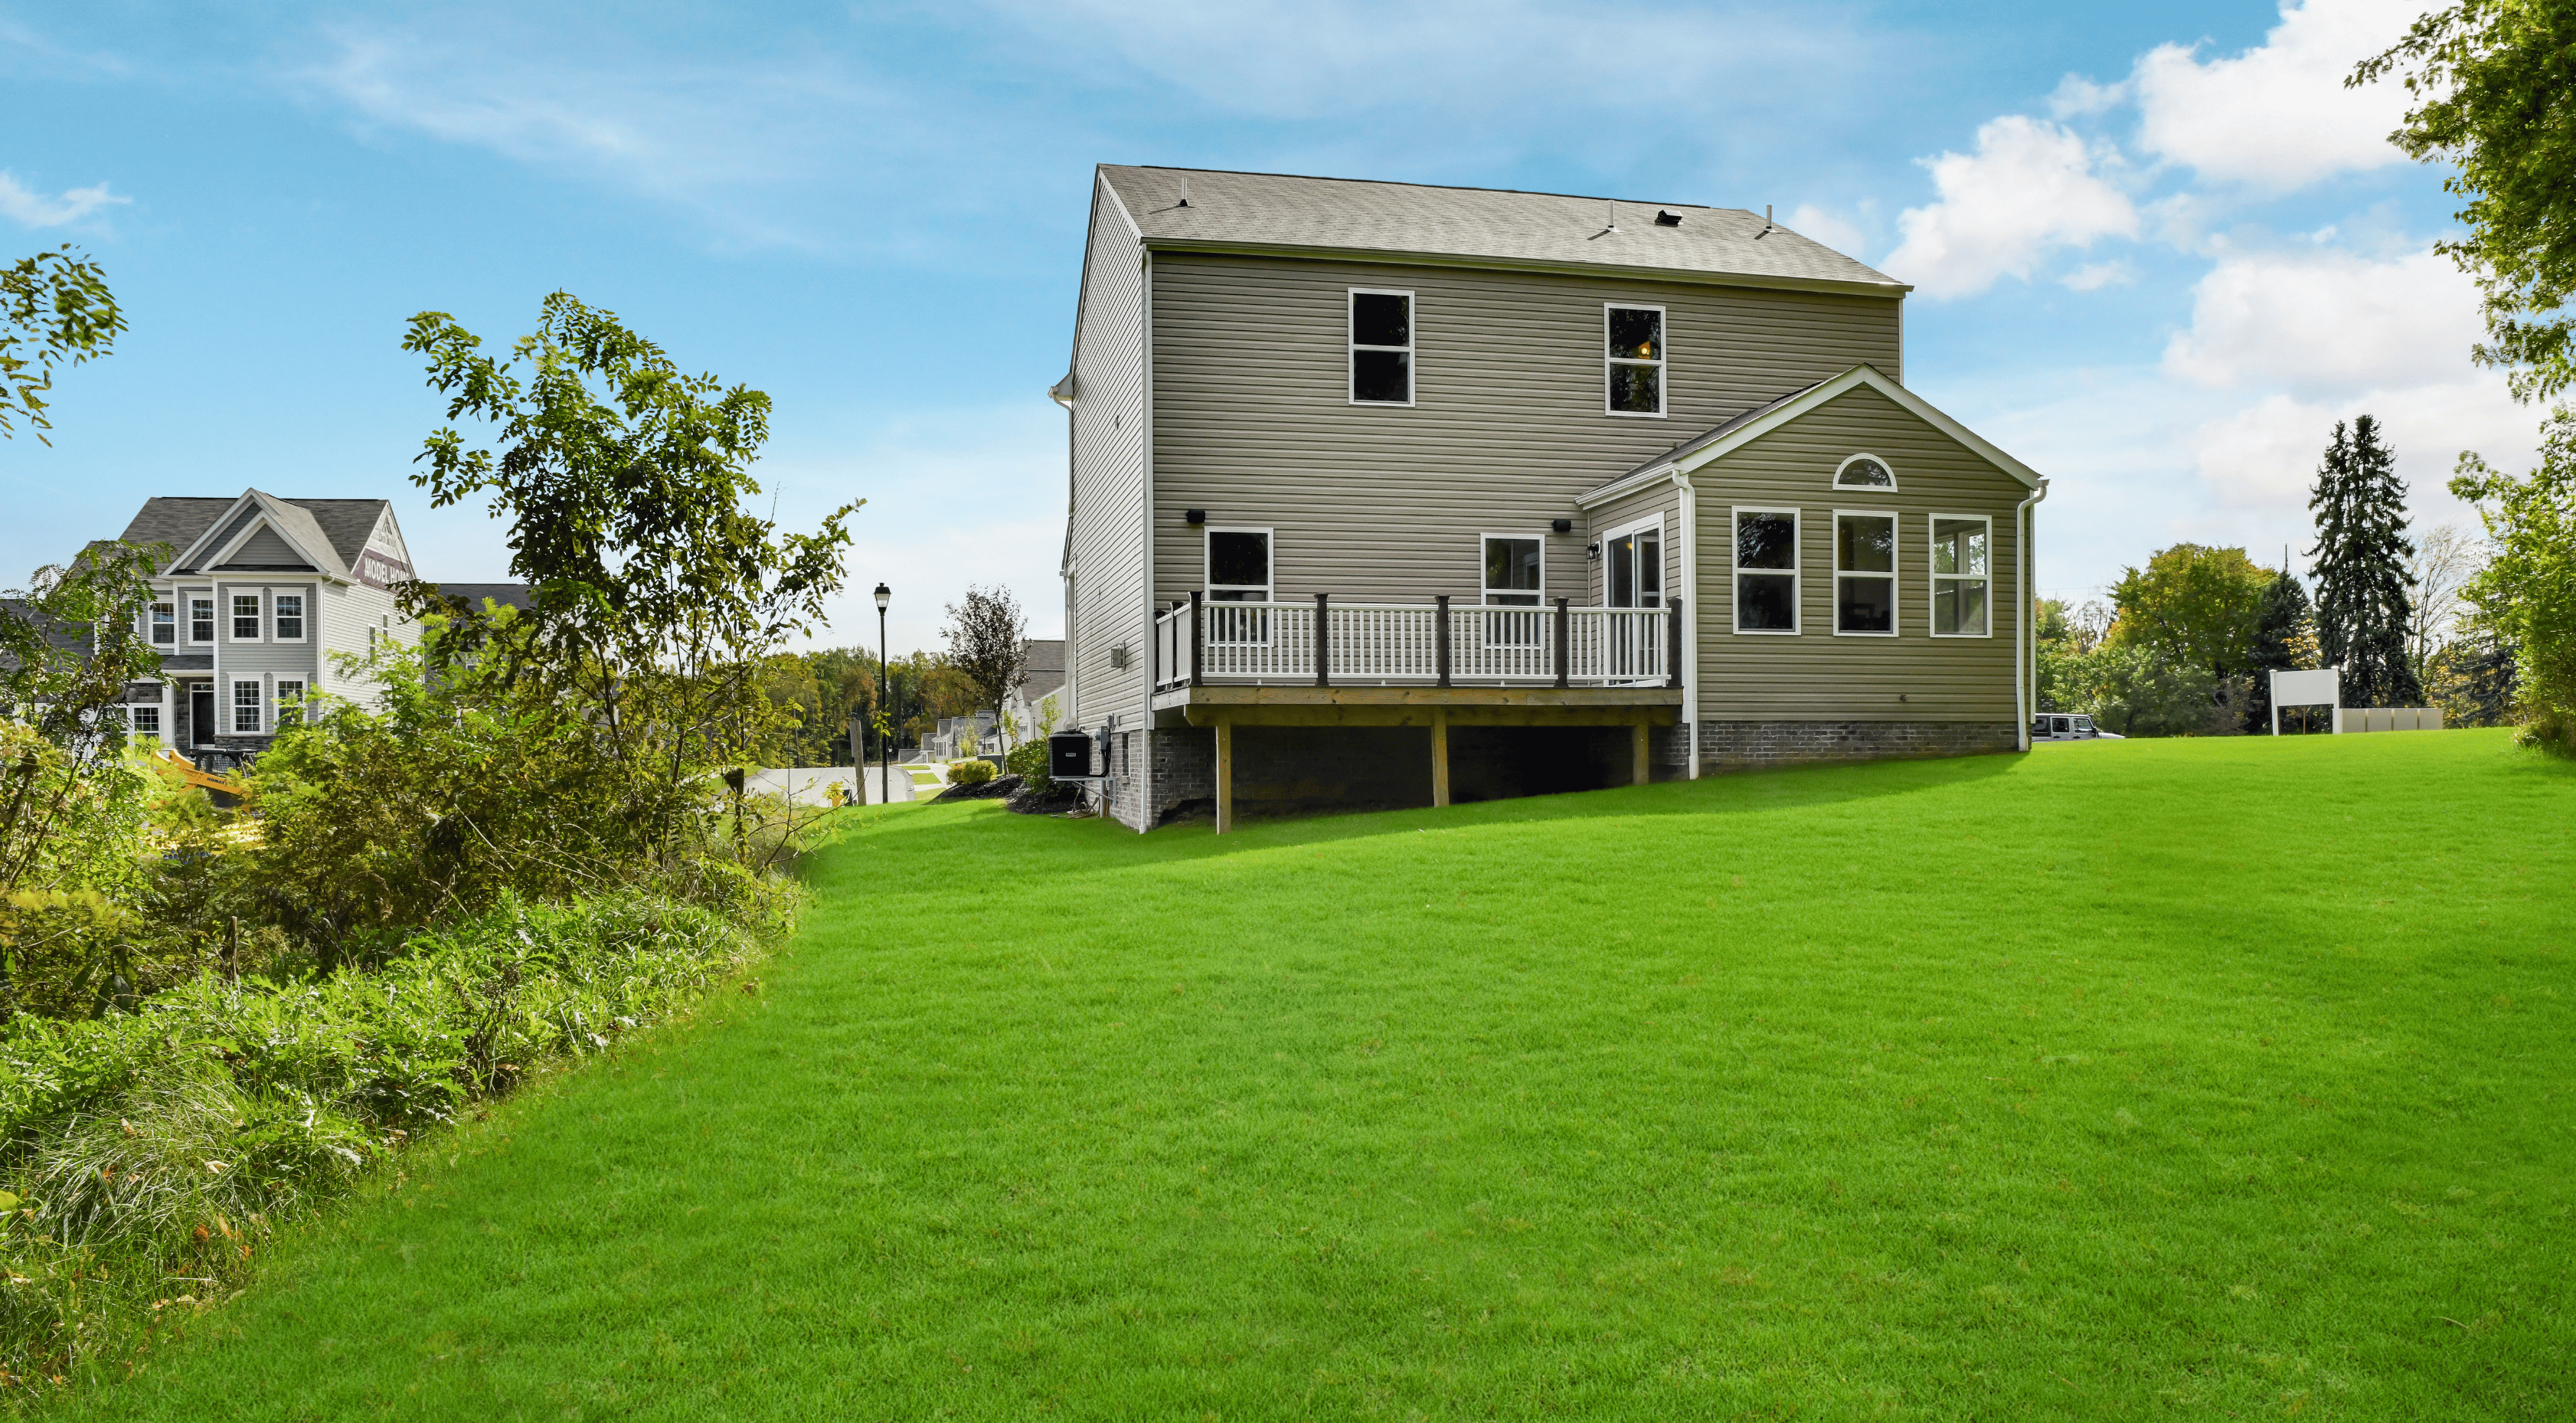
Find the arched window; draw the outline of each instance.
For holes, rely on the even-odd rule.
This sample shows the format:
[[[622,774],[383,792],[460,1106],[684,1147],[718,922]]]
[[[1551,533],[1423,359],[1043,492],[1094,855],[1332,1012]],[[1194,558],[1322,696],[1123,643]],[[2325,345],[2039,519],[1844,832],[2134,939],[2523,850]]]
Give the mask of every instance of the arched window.
[[[1869,454],[1853,454],[1837,468],[1833,483],[1835,488],[1893,490],[1897,487],[1895,477],[1886,462]]]

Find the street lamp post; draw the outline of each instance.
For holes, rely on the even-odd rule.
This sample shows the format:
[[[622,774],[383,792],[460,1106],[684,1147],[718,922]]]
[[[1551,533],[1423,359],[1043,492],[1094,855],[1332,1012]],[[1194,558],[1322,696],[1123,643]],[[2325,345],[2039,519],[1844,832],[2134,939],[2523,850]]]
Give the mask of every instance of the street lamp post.
[[[890,702],[890,671],[887,660],[886,616],[891,597],[890,588],[881,581],[874,589],[874,599],[880,614],[880,710],[886,721],[887,729],[881,741],[881,804],[891,805],[891,761],[893,720]]]

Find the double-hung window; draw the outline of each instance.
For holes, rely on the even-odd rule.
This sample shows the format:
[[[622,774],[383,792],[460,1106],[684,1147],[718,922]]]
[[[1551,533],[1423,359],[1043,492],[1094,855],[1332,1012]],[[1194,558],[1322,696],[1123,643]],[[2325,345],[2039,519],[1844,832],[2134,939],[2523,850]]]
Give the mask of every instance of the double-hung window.
[[[1483,601],[1490,607],[1526,610],[1486,613],[1485,643],[1497,647],[1537,647],[1541,639],[1541,607],[1544,584],[1543,541],[1534,537],[1488,535],[1483,538]]]
[[[1406,291],[1352,289],[1349,294],[1349,397],[1351,402],[1408,406],[1414,404],[1414,354],[1413,293]]]
[[[231,731],[238,735],[255,735],[263,732],[263,704],[261,683],[254,679],[241,679],[232,684],[232,712]]]
[[[1735,626],[1739,633],[1794,634],[1799,631],[1798,513],[1791,509],[1740,509],[1735,510]]]
[[[1931,545],[1930,565],[1931,631],[1934,636],[1990,636],[1991,521],[1983,516],[1930,515]]]
[[[1210,529],[1206,532],[1206,595],[1209,605],[1206,641],[1221,644],[1266,644],[1269,640],[1269,614],[1266,607],[1232,607],[1228,604],[1269,604],[1273,595],[1270,529]]]
[[[195,596],[188,599],[190,622],[189,641],[197,645],[210,645],[216,641],[216,626],[215,601],[212,596]]]
[[[1664,307],[1605,305],[1606,356],[1606,409],[1611,415],[1664,416],[1665,314]]]
[[[260,594],[236,594],[231,596],[231,640],[238,642],[258,641],[261,637],[262,610]]]
[[[170,647],[176,644],[176,630],[175,603],[165,600],[158,600],[150,604],[148,633],[151,644],[157,647]]]
[[[305,694],[305,684],[300,680],[281,679],[275,684],[276,724],[280,728],[295,724],[300,720],[301,702]]]
[[[1892,513],[1853,513],[1835,512],[1835,632],[1839,635],[1895,636],[1898,630],[1895,558],[1897,516]]]
[[[280,641],[301,641],[304,637],[304,596],[300,594],[277,594],[274,599],[274,637]]]

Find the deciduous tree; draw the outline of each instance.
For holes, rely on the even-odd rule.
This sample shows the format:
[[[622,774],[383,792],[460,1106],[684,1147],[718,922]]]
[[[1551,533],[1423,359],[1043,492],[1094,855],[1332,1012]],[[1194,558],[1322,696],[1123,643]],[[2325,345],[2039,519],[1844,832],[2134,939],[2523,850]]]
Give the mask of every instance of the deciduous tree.
[[[49,444],[45,394],[51,390],[55,370],[109,354],[115,337],[127,328],[124,316],[106,282],[102,269],[67,245],[56,251],[40,253],[0,270],[0,437],[14,437],[16,421],[23,419],[42,442]]]
[[[2313,668],[2315,649],[2311,603],[2303,586],[2286,565],[2265,590],[2258,613],[2256,631],[2247,666],[2253,683],[2246,701],[2243,727],[2250,734],[2269,734],[2271,723],[2270,671]]]
[[[999,720],[1006,697],[1019,679],[1027,657],[1026,619],[1007,587],[988,589],[969,587],[962,603],[947,605],[948,662],[971,690],[976,709],[991,707]]]
[[[2240,548],[2219,548],[2183,543],[2155,553],[2144,569],[2129,568],[2111,593],[2119,617],[2107,636],[2114,643],[2147,647],[2172,660],[2207,669],[2215,678],[2241,673],[2248,664],[2261,598],[2273,578]]]

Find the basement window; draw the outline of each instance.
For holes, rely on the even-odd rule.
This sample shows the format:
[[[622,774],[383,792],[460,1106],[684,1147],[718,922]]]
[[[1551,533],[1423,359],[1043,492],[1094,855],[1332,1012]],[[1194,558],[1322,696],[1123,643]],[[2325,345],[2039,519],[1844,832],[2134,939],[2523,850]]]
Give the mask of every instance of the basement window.
[[[1665,360],[1664,334],[1665,310],[1659,306],[1629,306],[1605,305],[1607,412],[1614,415],[1661,417],[1665,414],[1663,383]]]
[[[1896,636],[1895,514],[1891,513],[1836,513],[1836,634]]]
[[[1931,631],[1934,636],[1984,637],[1990,635],[1991,521],[1983,516],[1949,516],[1931,515]]]
[[[1413,381],[1414,341],[1412,315],[1413,292],[1353,289],[1349,293],[1350,402],[1407,406],[1414,404]]]
[[[1798,513],[1791,509],[1736,509],[1735,556],[1736,632],[1792,636],[1798,632]]]

